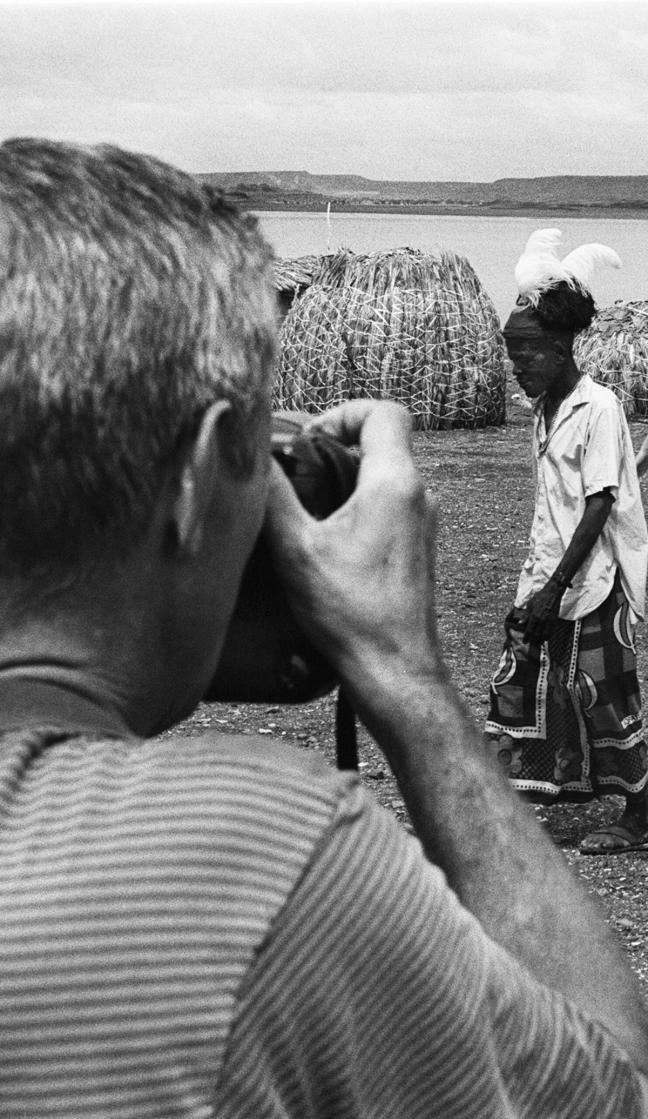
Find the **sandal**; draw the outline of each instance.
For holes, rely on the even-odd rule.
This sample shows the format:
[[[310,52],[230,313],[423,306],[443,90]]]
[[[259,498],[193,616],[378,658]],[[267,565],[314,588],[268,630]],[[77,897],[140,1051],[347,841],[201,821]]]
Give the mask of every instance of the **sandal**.
[[[580,853],[587,855],[606,855],[648,850],[648,830],[642,833],[638,833],[620,824],[613,824],[605,827],[586,836],[579,847]]]

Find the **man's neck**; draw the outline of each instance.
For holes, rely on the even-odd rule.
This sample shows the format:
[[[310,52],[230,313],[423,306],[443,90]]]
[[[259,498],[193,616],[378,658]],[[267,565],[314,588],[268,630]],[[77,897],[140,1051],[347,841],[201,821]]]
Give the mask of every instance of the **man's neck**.
[[[154,717],[152,709],[157,699],[149,682],[149,672],[155,673],[160,642],[148,616],[141,606],[144,597],[135,593],[134,580],[121,571],[121,580],[97,580],[95,588],[79,586],[74,594],[62,595],[45,609],[12,608],[16,597],[15,586],[0,584],[0,614],[4,621],[0,639],[0,678],[22,678],[49,683],[83,696],[107,710],[139,736],[147,734]]]
[[[548,429],[562,402],[571,394],[578,383],[582,375],[576,364],[572,362],[565,368],[564,373],[559,382],[555,384],[545,393],[544,406],[545,428]]]
[[[98,734],[104,737],[130,738],[134,734],[116,710],[107,705],[107,697],[61,675],[52,677],[45,667],[0,669],[0,732],[25,727],[42,726],[77,732]]]
[[[137,733],[142,731],[133,723],[133,711],[137,709],[137,704],[130,696],[135,693],[135,671],[122,671],[123,681],[114,673],[101,667],[111,659],[102,654],[108,643],[96,627],[90,627],[83,640],[73,626],[46,627],[42,622],[26,623],[19,631],[3,635],[0,641],[0,682],[23,681],[60,690],[83,697],[89,703],[110,713],[115,721],[127,726]],[[122,668],[125,661],[115,660]]]

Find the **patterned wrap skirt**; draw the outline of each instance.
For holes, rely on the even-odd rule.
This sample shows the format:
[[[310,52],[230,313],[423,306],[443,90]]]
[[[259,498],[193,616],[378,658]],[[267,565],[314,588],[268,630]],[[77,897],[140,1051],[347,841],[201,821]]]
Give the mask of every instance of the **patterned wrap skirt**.
[[[576,802],[611,794],[623,795],[641,791],[648,781],[648,752],[644,738],[636,664],[635,631],[628,605],[617,575],[613,589],[604,604],[578,622],[559,620],[548,641],[540,645],[528,643],[515,620],[515,610],[506,620],[506,640],[500,662],[491,682],[489,716],[485,727],[488,748],[493,750],[513,785],[535,803]]]

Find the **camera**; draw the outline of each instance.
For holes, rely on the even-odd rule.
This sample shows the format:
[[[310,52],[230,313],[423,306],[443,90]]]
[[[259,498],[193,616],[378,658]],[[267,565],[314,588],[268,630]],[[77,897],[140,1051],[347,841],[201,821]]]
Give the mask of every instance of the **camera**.
[[[227,632],[218,670],[203,698],[205,702],[260,703],[286,704],[307,702],[331,691],[338,683],[333,669],[311,644],[297,625],[273,565],[271,555],[261,533],[244,572],[237,603]],[[324,432],[305,432],[304,423],[311,418],[298,413],[278,413],[273,417],[271,440],[272,454],[291,482],[303,506],[317,519],[324,519],[344,503],[355,489],[359,463],[358,454]]]

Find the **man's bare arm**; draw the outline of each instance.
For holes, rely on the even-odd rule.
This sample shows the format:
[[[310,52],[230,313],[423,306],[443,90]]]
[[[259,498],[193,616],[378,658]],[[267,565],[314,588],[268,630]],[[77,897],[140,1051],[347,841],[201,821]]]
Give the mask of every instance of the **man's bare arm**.
[[[360,716],[384,752],[397,779],[413,823],[428,857],[442,867],[453,889],[490,935],[542,980],[608,1026],[641,1069],[648,1070],[648,1024],[637,982],[597,907],[486,752],[477,729],[446,668],[437,635],[433,568],[436,516],[410,454],[409,419],[397,406],[358,401],[334,411],[321,425],[347,442],[361,443],[362,461],[357,490],[346,505],[325,522],[315,522],[303,512],[282,472],[274,469],[270,496],[268,529],[275,556],[301,624],[336,666]]]
[[[645,437],[635,457],[635,463],[638,474],[640,478],[648,469],[648,436]]]
[[[585,510],[559,565],[543,588],[534,595],[526,606],[528,615],[524,630],[526,637],[531,641],[541,642],[546,639],[559,615],[560,604],[565,591],[591,552],[605,525],[614,501],[612,493],[608,490],[603,490],[586,498]]]

